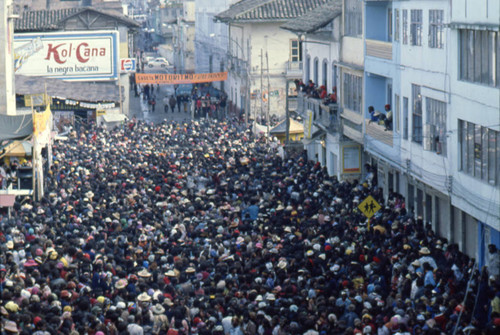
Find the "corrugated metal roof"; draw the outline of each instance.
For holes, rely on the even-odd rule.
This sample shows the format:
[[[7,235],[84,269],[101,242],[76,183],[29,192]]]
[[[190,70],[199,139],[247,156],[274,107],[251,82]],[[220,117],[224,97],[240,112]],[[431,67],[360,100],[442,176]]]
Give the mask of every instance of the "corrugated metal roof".
[[[45,93],[46,86],[46,92],[49,96],[64,99],[69,99],[88,102],[101,102],[105,101],[112,102],[120,102],[120,96],[118,88],[115,82],[86,82],[66,81],[59,79],[30,76],[15,75],[16,94],[20,95]]]
[[[336,1],[331,1],[321,6],[317,7],[306,13],[300,16],[289,21],[285,24],[280,27],[290,31],[297,32],[310,33],[325,26],[338,16],[342,14],[342,0],[334,0]]]
[[[263,21],[275,21],[286,20],[294,18],[304,14],[313,9],[328,2],[328,0],[244,0],[232,5],[229,9],[217,15],[215,19],[225,22]]]
[[[139,23],[125,16],[104,12],[103,11],[85,7],[86,8],[72,8],[49,10],[23,11],[22,16],[14,21],[14,32],[25,32],[48,31],[59,30],[63,22],[72,17],[86,11],[90,11],[113,18],[124,23],[122,24],[134,27],[140,27]]]

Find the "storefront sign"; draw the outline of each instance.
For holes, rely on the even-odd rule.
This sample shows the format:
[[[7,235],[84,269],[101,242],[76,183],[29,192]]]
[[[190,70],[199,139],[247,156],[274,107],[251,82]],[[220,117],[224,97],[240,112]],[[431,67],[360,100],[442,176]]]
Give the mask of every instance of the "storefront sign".
[[[137,84],[189,84],[209,82],[218,81],[223,81],[227,80],[227,72],[219,72],[215,73],[210,73],[188,74],[160,74],[140,73],[136,73],[135,77]]]
[[[100,31],[92,32],[70,32],[15,34],[14,39],[14,51],[15,73],[20,75],[49,77],[83,81],[92,80],[113,80],[117,78],[118,62],[118,32]]]

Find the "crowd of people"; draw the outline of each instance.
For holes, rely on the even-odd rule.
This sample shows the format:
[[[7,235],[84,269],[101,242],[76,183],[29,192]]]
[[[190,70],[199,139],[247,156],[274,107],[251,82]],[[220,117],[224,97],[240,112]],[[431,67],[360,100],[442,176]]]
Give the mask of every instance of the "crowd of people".
[[[500,300],[498,250],[491,245],[488,268],[478,269],[473,259],[460,252],[457,245],[435,235],[430,226],[405,208],[404,199],[394,193],[386,202],[374,179],[346,182],[330,176],[319,164],[305,160],[305,155],[283,158],[277,154],[278,143],[255,137],[247,129],[231,121],[202,120],[183,123],[167,122],[156,125],[134,120],[122,127],[107,130],[91,124],[76,127],[67,141],[57,142],[53,149],[54,162],[47,175],[45,196],[39,201],[18,198],[10,216],[0,217],[0,306],[2,317],[2,334],[132,334],[257,334],[261,335],[314,334],[499,334],[500,324]],[[357,207],[369,194],[384,206],[369,221]]]

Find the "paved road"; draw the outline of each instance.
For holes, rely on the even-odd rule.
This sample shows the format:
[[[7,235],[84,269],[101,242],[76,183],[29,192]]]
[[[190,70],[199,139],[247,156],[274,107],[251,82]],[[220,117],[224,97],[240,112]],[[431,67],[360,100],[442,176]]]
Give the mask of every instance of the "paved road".
[[[168,113],[164,113],[163,97],[172,95],[174,91],[172,85],[163,85],[159,90],[155,89],[156,103],[155,111],[153,113],[150,109],[147,101],[142,98],[142,93],[140,97],[135,97],[134,91],[131,91],[130,102],[130,116],[139,119],[155,123],[155,124],[160,123],[166,119],[168,120],[183,121],[187,119],[191,119],[191,114],[189,113],[179,112],[177,108],[173,114],[168,107]]]

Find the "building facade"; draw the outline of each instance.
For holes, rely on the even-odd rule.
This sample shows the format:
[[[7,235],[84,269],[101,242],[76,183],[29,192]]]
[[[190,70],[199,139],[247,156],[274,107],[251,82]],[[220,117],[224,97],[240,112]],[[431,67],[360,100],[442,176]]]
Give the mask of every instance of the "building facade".
[[[222,72],[227,70],[228,34],[228,25],[215,21],[215,16],[219,13],[224,11],[229,8],[230,4],[236,2],[233,0],[217,0],[208,2],[201,0],[196,0],[195,6],[196,10],[195,49],[196,47],[195,62],[196,73],[201,73]],[[224,81],[212,83],[214,86],[224,92]]]
[[[286,96],[285,90],[287,78],[286,74],[291,54],[294,47],[292,41],[297,41],[297,35],[279,28],[282,24],[311,10],[327,2],[326,0],[315,0],[311,1],[299,0],[288,1],[285,7],[281,1],[259,0],[261,1],[242,1],[234,4],[227,10],[217,15],[215,19],[228,25],[228,47],[229,51],[228,68],[229,76],[225,90],[229,98],[230,103],[239,111],[244,111],[247,118],[262,122],[269,116],[275,115],[281,118],[285,116]]]
[[[365,1],[364,90],[365,107],[363,111],[364,147],[366,161],[377,167],[379,185],[383,187],[386,197],[392,192],[403,194],[406,200],[406,208],[431,225],[436,233],[459,245],[461,250],[483,262],[488,243],[499,244],[500,212],[498,138],[500,124],[498,70],[498,26],[499,18],[498,4],[484,4],[472,7],[470,1]],[[392,121],[374,121],[368,111],[369,105],[382,115],[392,115]]]

